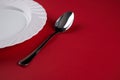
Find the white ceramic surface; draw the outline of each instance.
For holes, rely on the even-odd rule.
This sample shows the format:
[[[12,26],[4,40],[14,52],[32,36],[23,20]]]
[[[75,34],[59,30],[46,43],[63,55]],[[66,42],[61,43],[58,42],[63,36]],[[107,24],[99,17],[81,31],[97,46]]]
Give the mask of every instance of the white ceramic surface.
[[[0,3],[0,48],[2,48],[15,45],[16,44],[21,43],[31,38],[35,35],[43,28],[45,24],[47,19],[47,15],[45,10],[41,5],[36,2],[32,0],[1,0]]]

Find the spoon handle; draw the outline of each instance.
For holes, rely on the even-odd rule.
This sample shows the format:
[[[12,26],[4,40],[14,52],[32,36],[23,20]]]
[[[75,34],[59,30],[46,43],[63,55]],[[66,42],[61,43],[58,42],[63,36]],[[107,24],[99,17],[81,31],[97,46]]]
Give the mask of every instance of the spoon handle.
[[[52,34],[45,40],[40,44],[42,45],[40,45],[30,54],[21,60],[20,60],[18,64],[22,66],[27,66],[32,60],[39,52],[45,45],[46,43],[47,45],[47,43],[54,35],[58,33],[57,31]]]

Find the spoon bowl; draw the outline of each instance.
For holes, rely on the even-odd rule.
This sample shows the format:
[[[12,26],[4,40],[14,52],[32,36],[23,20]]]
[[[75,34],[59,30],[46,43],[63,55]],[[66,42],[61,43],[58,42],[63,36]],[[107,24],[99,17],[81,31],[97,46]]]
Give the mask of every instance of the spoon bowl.
[[[62,15],[62,16],[58,18],[55,24],[55,31],[62,32],[63,32],[69,29],[73,23],[74,19],[74,13],[72,12],[67,12]]]

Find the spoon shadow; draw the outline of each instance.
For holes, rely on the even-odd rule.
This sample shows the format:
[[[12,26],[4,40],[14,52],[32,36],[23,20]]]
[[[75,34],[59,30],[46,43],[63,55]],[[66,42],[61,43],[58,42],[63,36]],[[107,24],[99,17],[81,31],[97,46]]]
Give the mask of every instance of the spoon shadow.
[[[81,31],[85,29],[85,26],[81,24],[74,24],[70,29],[65,32],[65,33],[69,34],[73,34]]]
[[[48,22],[47,22],[49,25],[49,27],[50,25],[53,30],[55,28],[53,27],[55,23],[55,20],[50,17],[50,15],[48,15]]]

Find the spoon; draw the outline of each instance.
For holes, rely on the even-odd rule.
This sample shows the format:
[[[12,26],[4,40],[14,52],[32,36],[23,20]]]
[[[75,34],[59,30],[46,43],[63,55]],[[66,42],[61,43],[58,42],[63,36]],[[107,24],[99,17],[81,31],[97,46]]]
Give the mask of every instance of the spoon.
[[[48,37],[44,42],[43,40],[43,43],[39,46],[30,54],[21,60],[20,60],[18,64],[22,66],[27,66],[32,60],[39,52],[50,39],[55,35],[60,32],[64,32],[70,28],[74,20],[74,13],[72,12],[67,12],[65,13],[61,16],[59,17],[55,24],[54,29],[55,27],[55,32]]]

